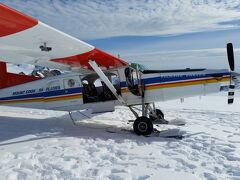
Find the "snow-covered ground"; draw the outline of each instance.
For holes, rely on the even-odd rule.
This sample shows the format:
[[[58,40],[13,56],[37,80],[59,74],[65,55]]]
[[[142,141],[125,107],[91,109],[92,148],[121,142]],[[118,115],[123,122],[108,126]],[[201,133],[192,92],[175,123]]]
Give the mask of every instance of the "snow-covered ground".
[[[235,98],[235,105],[227,106],[227,97],[223,95],[211,96],[185,99],[183,104],[179,100],[160,103],[158,105],[165,113],[166,119],[172,120],[177,119],[183,119],[187,121],[186,125],[182,127],[167,126],[161,125],[158,129],[178,128],[185,132],[183,140],[175,139],[163,138],[155,136],[149,137],[137,136],[130,132],[121,131],[121,129],[130,129],[132,125],[127,123],[127,120],[133,119],[133,115],[124,107],[117,107],[115,112],[95,115],[90,121],[84,120],[85,118],[78,112],[74,113],[74,117],[78,117],[81,121],[78,126],[74,126],[66,113],[50,111],[27,109],[4,107],[0,107],[0,179],[97,179],[136,179],[140,180],[151,179],[165,179],[169,180],[174,179],[240,179],[240,96]],[[118,130],[119,133],[110,133],[106,131],[112,129]]]

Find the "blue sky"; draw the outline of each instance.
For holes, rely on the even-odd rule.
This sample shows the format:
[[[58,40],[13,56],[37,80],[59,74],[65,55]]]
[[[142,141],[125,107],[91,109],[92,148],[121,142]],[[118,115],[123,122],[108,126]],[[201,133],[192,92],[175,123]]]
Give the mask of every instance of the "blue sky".
[[[115,55],[119,53],[124,60],[142,63],[152,68],[164,69],[192,67],[227,68],[226,52],[225,47],[227,42],[233,42],[236,49],[236,54],[237,66],[239,66],[240,52],[238,48],[240,45],[240,0],[144,0],[52,0],[0,0],[2,2],[12,7],[36,18],[43,22]]]

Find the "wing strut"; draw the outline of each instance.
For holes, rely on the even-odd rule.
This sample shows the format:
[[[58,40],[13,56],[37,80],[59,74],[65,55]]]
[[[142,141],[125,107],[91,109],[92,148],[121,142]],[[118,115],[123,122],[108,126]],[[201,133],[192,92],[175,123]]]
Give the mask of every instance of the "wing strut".
[[[123,99],[121,95],[118,94],[116,89],[112,84],[104,73],[98,66],[95,61],[90,60],[89,62],[88,62],[93,69],[98,75],[101,79],[106,85],[118,100],[121,104],[126,105],[126,103],[124,99]]]

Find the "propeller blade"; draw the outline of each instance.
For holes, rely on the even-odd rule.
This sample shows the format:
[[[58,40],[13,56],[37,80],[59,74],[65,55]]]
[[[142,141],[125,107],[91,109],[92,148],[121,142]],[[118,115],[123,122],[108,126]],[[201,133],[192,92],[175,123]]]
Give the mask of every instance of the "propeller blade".
[[[227,53],[228,59],[230,70],[230,81],[228,95],[228,104],[233,104],[234,100],[234,94],[235,86],[234,77],[234,73],[233,71],[235,70],[234,59],[234,54],[233,47],[232,43],[228,43],[227,46]]]
[[[235,67],[234,62],[234,56],[233,47],[232,43],[228,43],[227,46],[227,51],[229,66],[231,71],[234,71]]]

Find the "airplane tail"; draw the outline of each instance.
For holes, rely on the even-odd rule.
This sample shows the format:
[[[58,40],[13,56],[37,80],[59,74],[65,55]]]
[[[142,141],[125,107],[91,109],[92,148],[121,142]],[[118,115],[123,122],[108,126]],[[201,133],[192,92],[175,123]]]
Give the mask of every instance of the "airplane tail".
[[[25,83],[34,81],[39,79],[39,78],[31,76],[19,74],[16,74],[7,72],[7,66],[6,62],[1,62],[0,60],[0,89],[2,89],[18,85],[23,84]]]

